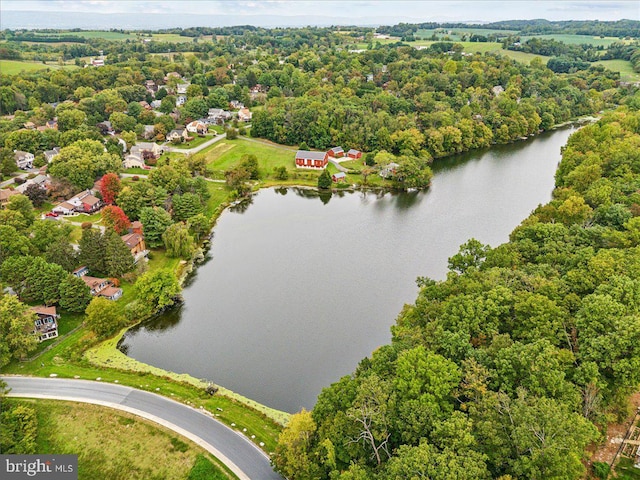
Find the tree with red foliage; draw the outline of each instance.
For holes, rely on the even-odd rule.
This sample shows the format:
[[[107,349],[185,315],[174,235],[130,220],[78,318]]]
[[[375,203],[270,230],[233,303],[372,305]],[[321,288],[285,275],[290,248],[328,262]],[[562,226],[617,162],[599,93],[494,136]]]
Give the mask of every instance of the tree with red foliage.
[[[131,224],[130,220],[120,207],[111,205],[104,208],[101,213],[103,226],[111,227],[120,235],[126,233]]]
[[[117,196],[121,189],[121,183],[119,178],[117,174],[113,173],[107,173],[101,178],[100,183],[100,190],[102,197],[102,199],[105,203],[110,205],[114,203]]]

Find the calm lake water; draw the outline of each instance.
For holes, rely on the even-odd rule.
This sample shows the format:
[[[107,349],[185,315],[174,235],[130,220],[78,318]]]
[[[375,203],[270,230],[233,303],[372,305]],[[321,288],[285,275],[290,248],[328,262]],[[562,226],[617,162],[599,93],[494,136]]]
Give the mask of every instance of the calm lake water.
[[[446,277],[447,259],[458,251],[459,246],[471,237],[495,246],[508,240],[508,235],[538,204],[549,202],[554,183],[554,173],[560,158],[560,150],[573,130],[569,128],[548,133],[531,140],[436,162],[433,183],[429,191],[398,194],[346,193],[322,199],[315,192],[296,189],[269,189],[258,192],[246,208],[225,211],[218,221],[207,263],[199,267],[184,289],[184,305],[128,332],[120,348],[133,358],[169,370],[209,380],[269,406],[291,412],[312,407],[321,389],[353,371],[361,359],[390,340],[390,328],[405,303],[413,303],[418,292],[415,280],[419,275],[441,280]]]

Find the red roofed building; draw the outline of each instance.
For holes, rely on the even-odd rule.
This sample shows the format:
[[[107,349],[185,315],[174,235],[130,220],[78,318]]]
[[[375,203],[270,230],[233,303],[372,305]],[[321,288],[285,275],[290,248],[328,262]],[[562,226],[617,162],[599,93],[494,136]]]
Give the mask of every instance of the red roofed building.
[[[358,150],[354,149],[350,149],[347,153],[347,156],[350,158],[354,159],[358,159],[362,157],[362,152]]]
[[[113,287],[111,283],[108,279],[93,277],[88,275],[84,275],[80,277],[90,289],[91,295],[104,297],[110,300],[116,300],[122,296],[122,289]]]
[[[344,157],[344,152],[343,148],[338,146],[339,147],[334,147],[330,149],[327,153],[331,156],[335,158],[339,158]]]
[[[328,162],[328,152],[320,152],[312,151],[300,150],[296,152],[295,163],[297,168],[323,169],[327,166]]]

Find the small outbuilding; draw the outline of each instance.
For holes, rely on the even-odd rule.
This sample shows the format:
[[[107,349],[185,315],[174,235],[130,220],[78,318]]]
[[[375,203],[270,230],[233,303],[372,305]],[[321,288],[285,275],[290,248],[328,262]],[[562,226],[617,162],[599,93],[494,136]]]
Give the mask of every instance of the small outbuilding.
[[[339,182],[346,181],[346,174],[343,172],[339,172],[332,175],[332,181],[337,183]]]

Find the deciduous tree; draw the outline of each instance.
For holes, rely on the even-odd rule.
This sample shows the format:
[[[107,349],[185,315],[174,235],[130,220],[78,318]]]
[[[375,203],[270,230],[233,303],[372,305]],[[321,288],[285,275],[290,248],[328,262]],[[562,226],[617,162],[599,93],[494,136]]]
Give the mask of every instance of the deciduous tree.
[[[119,176],[114,173],[107,173],[101,178],[100,183],[100,191],[103,201],[109,205],[115,203],[116,199],[122,188],[121,182]]]
[[[101,297],[94,297],[91,301],[86,309],[86,318],[85,323],[89,329],[95,333],[98,337],[103,338],[112,334],[125,325],[125,320],[124,316],[120,314],[118,310],[113,308],[112,301]]]
[[[109,205],[102,210],[101,213],[102,221],[104,226],[109,227],[116,231],[120,236],[126,233],[131,224],[129,219],[120,207],[113,205]]]

